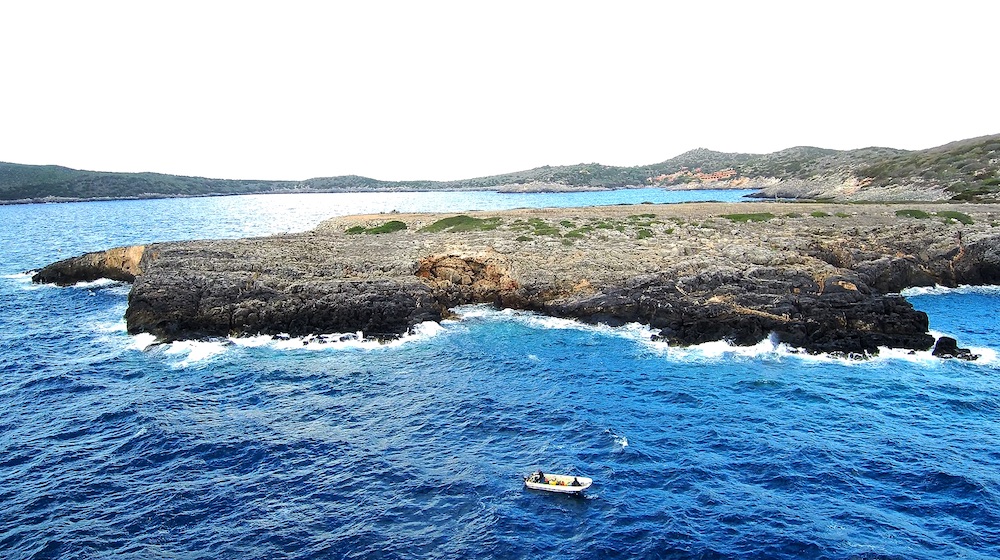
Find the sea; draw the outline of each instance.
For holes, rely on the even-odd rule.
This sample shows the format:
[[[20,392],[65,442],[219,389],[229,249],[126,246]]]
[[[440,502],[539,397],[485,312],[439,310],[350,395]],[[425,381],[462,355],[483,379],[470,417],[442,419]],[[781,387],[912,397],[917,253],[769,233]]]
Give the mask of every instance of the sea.
[[[866,361],[805,354],[766,339],[748,348],[717,342],[683,348],[650,341],[653,330],[640,323],[613,328],[482,306],[459,307],[456,319],[421,325],[401,340],[381,344],[354,332],[302,338],[266,337],[157,343],[148,335],[129,336],[123,318],[130,286],[107,280],[60,288],[31,284],[30,271],[62,258],[115,246],[173,240],[246,237],[307,230],[328,217],[357,213],[439,211],[739,199],[746,192],[641,190],[554,194],[446,193],[296,194],[0,206],[0,559],[454,559],[458,558],[871,559],[1000,559],[1000,287],[929,288],[903,293],[918,308],[928,313],[934,334],[949,334],[981,356],[973,363],[887,349]],[[525,489],[522,478],[537,469],[594,478],[583,497]]]

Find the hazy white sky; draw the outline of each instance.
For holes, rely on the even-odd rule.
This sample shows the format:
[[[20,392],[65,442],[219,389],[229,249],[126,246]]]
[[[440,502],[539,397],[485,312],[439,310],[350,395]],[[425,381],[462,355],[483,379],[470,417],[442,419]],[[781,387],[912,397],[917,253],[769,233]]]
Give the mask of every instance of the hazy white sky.
[[[996,43],[1000,4],[995,0],[934,2],[846,1],[755,2],[751,1],[378,1],[93,1],[0,0],[0,161],[111,171],[145,171],[224,178],[290,179],[355,174],[384,179],[460,179],[551,165],[597,162],[615,166],[656,163],[698,146],[724,151],[768,152],[801,144],[846,149],[875,145],[917,149],[1000,131]]]

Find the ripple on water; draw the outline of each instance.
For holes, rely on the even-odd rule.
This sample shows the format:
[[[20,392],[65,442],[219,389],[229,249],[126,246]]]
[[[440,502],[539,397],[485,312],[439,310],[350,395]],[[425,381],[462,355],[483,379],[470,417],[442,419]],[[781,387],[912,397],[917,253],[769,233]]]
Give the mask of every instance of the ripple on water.
[[[682,350],[652,343],[642,325],[613,329],[478,307],[397,345],[371,345],[357,338],[308,340],[238,339],[195,345],[157,345],[120,329],[126,295],[116,286],[28,290],[20,278],[2,278],[0,364],[0,549],[13,558],[260,558],[269,557],[444,558],[467,557],[528,558],[1000,558],[1000,437],[995,360],[971,364],[893,352],[866,362],[800,355],[767,341],[748,349],[720,343]],[[931,321],[952,321],[939,330],[979,337],[973,346],[1000,348],[988,321],[961,328],[960,321],[988,307],[997,294],[974,294],[973,310],[952,299]],[[525,490],[520,476],[538,468],[593,476],[596,484],[583,499]],[[141,235],[126,230],[88,242],[96,245]],[[923,304],[944,294],[913,297]]]

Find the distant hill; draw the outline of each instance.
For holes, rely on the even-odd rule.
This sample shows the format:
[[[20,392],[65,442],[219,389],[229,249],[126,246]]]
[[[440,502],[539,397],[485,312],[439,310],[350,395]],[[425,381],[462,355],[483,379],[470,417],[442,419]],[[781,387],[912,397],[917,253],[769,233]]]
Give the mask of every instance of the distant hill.
[[[152,198],[238,194],[277,192],[281,190],[294,188],[298,182],[250,181],[224,180],[150,173],[125,173],[82,171],[59,166],[36,166],[0,162],[0,201],[74,200]]]
[[[536,191],[636,188],[655,186],[671,188],[761,188],[764,196],[844,200],[999,200],[1000,193],[1000,134],[955,142],[926,150],[912,151],[875,147],[844,151],[810,147],[795,147],[768,154],[722,153],[700,148],[656,164],[631,167],[608,166],[595,163],[564,166],[547,166],[512,173],[454,181],[385,181],[353,175],[293,181],[226,180],[148,173],[119,173],[76,170],[64,167],[0,163],[0,203],[102,199],[122,199],[302,192],[339,192],[465,190]]]

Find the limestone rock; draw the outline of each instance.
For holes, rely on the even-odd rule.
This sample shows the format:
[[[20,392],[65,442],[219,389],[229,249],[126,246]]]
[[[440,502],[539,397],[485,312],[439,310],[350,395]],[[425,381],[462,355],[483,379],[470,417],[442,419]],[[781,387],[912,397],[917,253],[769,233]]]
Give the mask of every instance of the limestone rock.
[[[809,351],[864,355],[877,353],[879,346],[927,350],[935,343],[928,331],[927,317],[895,293],[912,285],[1000,283],[1000,233],[992,225],[1000,214],[1000,205],[943,205],[939,208],[970,214],[971,224],[897,217],[896,206],[862,205],[849,207],[826,204],[752,203],[702,203],[692,204],[520,210],[470,213],[462,231],[429,232],[423,228],[448,215],[400,214],[333,218],[308,232],[253,239],[193,241],[114,249],[54,263],[35,274],[35,281],[65,283],[108,277],[134,282],[126,315],[129,333],[150,332],[162,340],[263,333],[299,335],[362,331],[368,336],[392,339],[423,321],[442,319],[457,304],[484,303],[611,325],[639,322],[660,330],[659,338],[681,346],[723,339],[750,345],[769,337]],[[391,219],[407,223],[407,229],[379,235],[346,235],[353,226],[375,227]],[[743,222],[725,218],[749,214],[775,216],[763,222]],[[489,227],[475,229],[480,217]],[[929,213],[938,207],[921,205]]]
[[[131,282],[143,272],[141,261],[145,250],[145,246],[135,246],[114,248],[104,251],[89,253],[57,262],[44,267],[33,275],[32,280],[37,283],[50,283],[60,285],[70,285],[80,282],[88,282],[103,278],[127,282]]]

